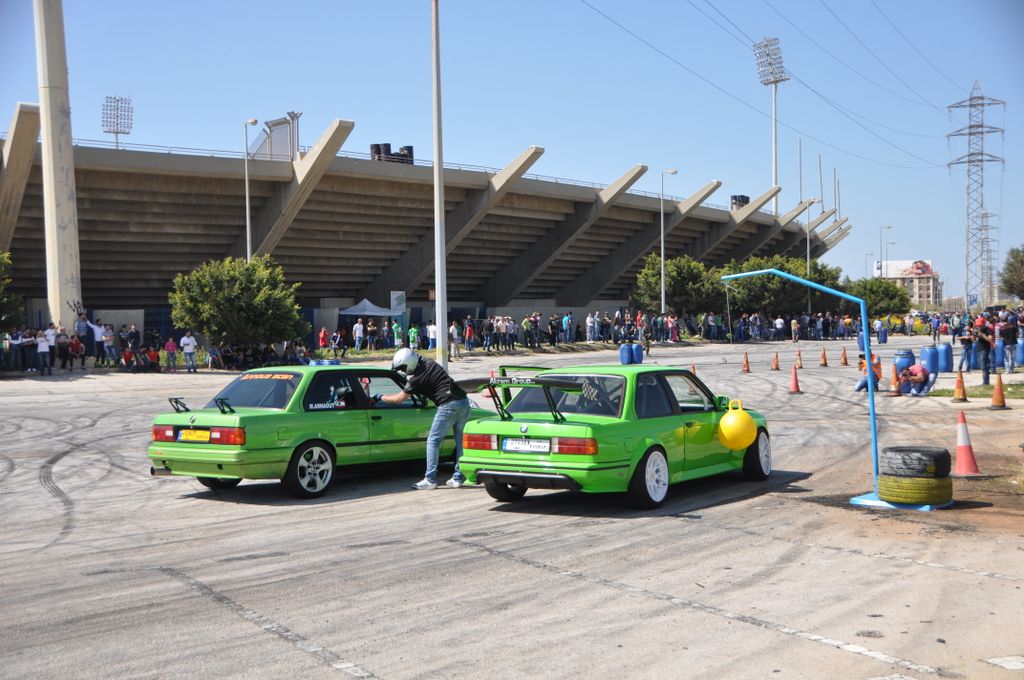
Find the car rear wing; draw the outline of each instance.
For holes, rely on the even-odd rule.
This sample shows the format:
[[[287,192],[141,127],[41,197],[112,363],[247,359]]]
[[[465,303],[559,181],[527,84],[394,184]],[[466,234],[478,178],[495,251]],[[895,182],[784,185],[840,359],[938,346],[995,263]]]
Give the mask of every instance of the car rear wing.
[[[510,388],[543,388],[547,404],[555,422],[559,423],[565,421],[565,417],[558,410],[551,392],[552,388],[565,392],[577,392],[582,391],[582,386],[574,381],[558,378],[551,378],[543,376],[531,377],[512,376],[510,377],[494,377],[490,379],[488,386],[489,393],[502,420],[511,420],[512,416],[505,407],[509,400],[499,397],[498,391],[499,387],[503,394],[507,394]]]

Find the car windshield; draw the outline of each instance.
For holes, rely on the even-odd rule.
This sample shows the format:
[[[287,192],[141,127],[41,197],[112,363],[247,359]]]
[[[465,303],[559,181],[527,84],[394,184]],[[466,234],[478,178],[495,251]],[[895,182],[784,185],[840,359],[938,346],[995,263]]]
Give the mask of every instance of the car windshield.
[[[229,384],[212,400],[207,404],[205,408],[216,408],[216,399],[226,399],[231,408],[250,407],[276,409],[285,409],[301,380],[301,374],[292,372],[255,372],[241,375]]]
[[[543,374],[548,378],[572,381],[582,386],[580,392],[566,392],[556,389],[550,390],[558,410],[565,415],[596,415],[618,417],[620,413],[625,383],[625,378],[618,376],[590,376]],[[506,410],[511,414],[536,412],[549,413],[549,408],[542,388],[520,388],[507,405]]]

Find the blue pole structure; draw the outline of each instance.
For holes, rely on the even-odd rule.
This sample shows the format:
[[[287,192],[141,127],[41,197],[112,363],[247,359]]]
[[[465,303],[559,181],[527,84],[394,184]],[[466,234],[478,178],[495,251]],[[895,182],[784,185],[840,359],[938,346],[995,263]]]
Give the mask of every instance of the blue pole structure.
[[[851,503],[858,505],[870,505],[880,507],[897,507],[877,499],[879,464],[877,424],[875,404],[875,386],[871,376],[872,371],[870,341],[867,308],[865,301],[859,298],[776,269],[765,269],[722,276],[723,281],[768,274],[775,275],[858,304],[860,309],[865,359],[869,371],[867,380],[872,450],[873,472],[873,493],[851,499]]]

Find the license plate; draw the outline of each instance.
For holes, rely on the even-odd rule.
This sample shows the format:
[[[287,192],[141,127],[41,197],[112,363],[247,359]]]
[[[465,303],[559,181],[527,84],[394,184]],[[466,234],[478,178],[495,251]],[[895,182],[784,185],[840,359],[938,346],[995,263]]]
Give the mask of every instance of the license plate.
[[[550,453],[550,440],[517,438],[505,438],[502,445],[504,451],[532,453]]]
[[[185,442],[210,442],[210,430],[183,429],[179,431],[178,440]]]

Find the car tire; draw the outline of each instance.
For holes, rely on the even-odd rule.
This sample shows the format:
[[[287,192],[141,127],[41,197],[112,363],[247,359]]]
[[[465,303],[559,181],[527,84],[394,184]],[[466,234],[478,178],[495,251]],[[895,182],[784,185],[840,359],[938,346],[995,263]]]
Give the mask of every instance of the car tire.
[[[485,490],[491,497],[500,502],[515,502],[520,500],[525,494],[527,490],[527,486],[506,483],[488,479],[484,483]]]
[[[951,457],[948,449],[937,447],[915,446],[892,446],[884,448],[879,459],[879,472],[884,475],[903,477],[936,478],[948,477],[951,467]]]
[[[897,476],[879,474],[878,479],[878,497],[882,500],[893,503],[916,505],[942,505],[948,503],[952,500],[952,479],[948,477],[935,478]]]
[[[744,479],[752,481],[764,481],[770,476],[772,469],[770,438],[765,428],[759,428],[755,440],[746,450],[743,460],[742,475]]]
[[[299,498],[315,498],[323,495],[328,491],[333,480],[334,464],[334,453],[324,442],[315,441],[305,443],[296,450],[291,459],[282,482],[289,493]]]
[[[233,479],[225,478],[201,477],[196,477],[197,481],[202,485],[208,488],[218,490],[226,490],[236,487],[242,480],[238,478]]]
[[[647,451],[638,463],[629,484],[627,494],[630,506],[644,509],[653,509],[662,505],[667,497],[669,482],[668,464],[664,453],[661,449],[655,448]]]

